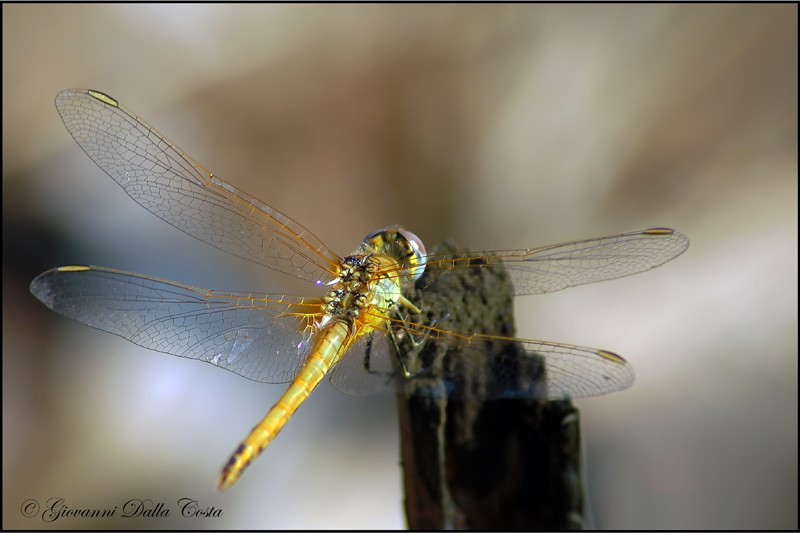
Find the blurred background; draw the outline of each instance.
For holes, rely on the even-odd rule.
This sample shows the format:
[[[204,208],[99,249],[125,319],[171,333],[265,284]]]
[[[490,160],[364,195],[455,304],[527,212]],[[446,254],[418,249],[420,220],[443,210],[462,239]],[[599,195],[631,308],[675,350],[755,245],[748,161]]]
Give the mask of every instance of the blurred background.
[[[308,293],[303,283],[235,258],[190,238],[140,208],[80,150],[60,121],[53,98],[66,87],[94,88],[117,98],[214,173],[301,222],[337,253],[348,254],[375,228],[402,223],[432,247],[448,237],[474,249],[525,248],[655,226],[675,227],[691,238],[690,250],[672,263],[633,277],[517,301],[518,336],[611,349],[629,359],[638,380],[629,391],[576,402],[582,411],[590,526],[609,529],[798,528],[797,165],[797,5],[288,5],[3,5],[3,528],[404,528],[396,407],[390,395],[353,399],[323,384],[237,485],[222,495],[214,490],[217,472],[235,447],[283,391],[206,365],[150,351],[55,315],[28,293],[34,276],[59,264],[98,264],[218,289]],[[70,509],[113,509],[132,499],[160,501],[173,510],[169,519],[61,519],[51,524],[21,516],[23,501],[63,498]],[[183,519],[175,502],[185,496],[224,511],[220,518]]]

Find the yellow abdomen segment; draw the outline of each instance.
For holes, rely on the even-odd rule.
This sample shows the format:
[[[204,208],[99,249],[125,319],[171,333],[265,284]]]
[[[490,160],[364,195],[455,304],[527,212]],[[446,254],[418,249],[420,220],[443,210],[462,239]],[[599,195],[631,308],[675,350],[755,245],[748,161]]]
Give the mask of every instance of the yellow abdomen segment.
[[[256,426],[231,456],[222,470],[218,479],[218,490],[225,490],[234,484],[249,465],[269,444],[337,361],[352,341],[348,327],[344,322],[335,322],[328,325],[318,333],[305,364],[282,396],[271,409],[263,420]]]

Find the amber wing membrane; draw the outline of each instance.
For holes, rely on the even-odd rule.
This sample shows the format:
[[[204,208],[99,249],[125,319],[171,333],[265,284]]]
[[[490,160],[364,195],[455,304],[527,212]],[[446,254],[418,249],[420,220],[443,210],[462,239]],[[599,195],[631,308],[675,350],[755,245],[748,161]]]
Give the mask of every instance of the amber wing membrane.
[[[680,232],[665,228],[653,228],[524,250],[472,252],[463,253],[461,257],[443,259],[434,255],[428,256],[427,268],[433,280],[454,268],[502,268],[509,274],[517,296],[552,292],[579,285],[615,279],[646,271],[666,263],[683,253],[689,246],[689,239]]]
[[[34,279],[31,285],[32,293],[54,311],[92,327],[117,335],[145,348],[182,357],[204,361],[256,381],[270,383],[284,383],[292,380],[306,359],[313,321],[321,319],[322,311],[320,299],[283,295],[212,291],[174,282],[122,271],[90,266],[53,268]]]
[[[99,92],[83,89],[69,89],[56,96],[56,107],[67,129],[86,154],[127,192],[131,198],[149,211],[173,226],[217,248],[276,270],[314,282],[327,282],[334,278],[338,257],[308,230],[287,216],[229,184],[211,173],[128,109],[111,97]]]

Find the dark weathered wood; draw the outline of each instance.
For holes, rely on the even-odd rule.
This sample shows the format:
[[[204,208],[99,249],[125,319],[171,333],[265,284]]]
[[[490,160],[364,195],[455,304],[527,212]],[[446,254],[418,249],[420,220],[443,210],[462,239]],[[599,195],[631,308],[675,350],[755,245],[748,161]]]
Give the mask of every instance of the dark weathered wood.
[[[579,413],[571,402],[507,399],[482,402],[449,400],[415,395],[412,384],[397,389],[407,522],[410,529],[484,529],[545,530],[582,528],[583,523],[583,492],[581,483]],[[477,263],[475,268],[454,269],[432,281],[423,275],[410,299],[426,311],[419,319],[433,321],[448,317],[440,323],[444,328],[495,335],[514,336],[512,288],[505,274],[494,269],[483,269]],[[410,357],[423,357],[428,365],[440,360],[434,340],[426,339],[425,357],[413,352]],[[542,361],[527,356],[523,372],[542,375]],[[445,243],[436,253],[464,252],[451,243]],[[414,351],[408,338],[398,344],[406,357]]]

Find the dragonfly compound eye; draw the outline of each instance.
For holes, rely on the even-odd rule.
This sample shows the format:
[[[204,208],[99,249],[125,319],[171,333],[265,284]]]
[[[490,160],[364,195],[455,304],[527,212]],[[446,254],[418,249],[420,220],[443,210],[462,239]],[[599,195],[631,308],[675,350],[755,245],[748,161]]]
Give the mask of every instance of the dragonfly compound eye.
[[[375,252],[389,255],[399,260],[405,268],[408,268],[411,279],[415,282],[423,273],[426,266],[427,256],[425,247],[420,238],[410,231],[397,227],[373,231],[363,241],[365,246]]]
[[[425,269],[427,259],[427,255],[425,247],[420,238],[410,231],[402,229],[398,229],[397,232],[407,240],[414,252],[414,258],[407,261],[414,266],[413,270],[411,272],[411,277],[415,282],[422,275]]]

